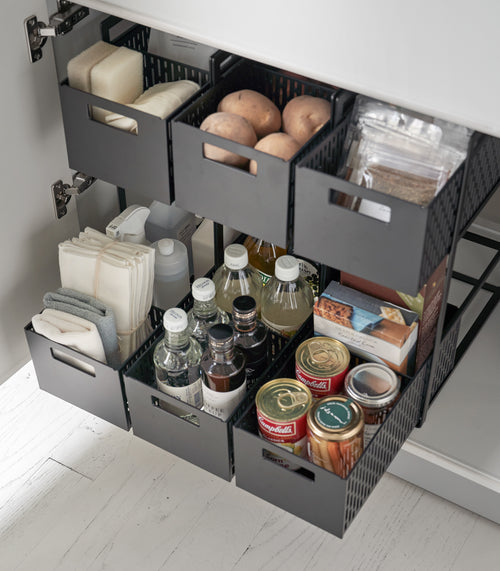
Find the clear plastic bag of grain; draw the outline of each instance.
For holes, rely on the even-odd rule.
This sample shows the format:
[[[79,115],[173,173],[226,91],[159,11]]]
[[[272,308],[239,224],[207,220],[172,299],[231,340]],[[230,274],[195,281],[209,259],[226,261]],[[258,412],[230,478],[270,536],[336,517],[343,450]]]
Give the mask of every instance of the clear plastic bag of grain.
[[[363,96],[358,95],[344,145],[344,159],[339,175],[360,186],[382,192],[422,206],[427,205],[441,189],[465,158],[471,131],[464,127],[413,112]],[[367,215],[390,222],[390,208],[367,199],[354,198],[343,205]]]

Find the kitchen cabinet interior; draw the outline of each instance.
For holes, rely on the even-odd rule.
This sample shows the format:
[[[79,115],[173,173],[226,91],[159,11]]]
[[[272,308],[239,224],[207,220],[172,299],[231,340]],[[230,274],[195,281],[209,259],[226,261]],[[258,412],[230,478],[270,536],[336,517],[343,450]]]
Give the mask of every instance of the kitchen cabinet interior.
[[[250,56],[255,59],[267,63],[278,64],[284,68],[294,72],[306,73],[318,80],[327,81],[331,84],[335,84],[369,94],[378,96],[420,111],[431,112],[440,117],[453,120],[495,136],[500,135],[500,129],[492,120],[485,126],[484,117],[478,117],[474,102],[469,102],[466,113],[460,105],[448,107],[441,102],[441,98],[448,94],[443,91],[436,95],[434,106],[423,96],[403,98],[400,91],[390,91],[388,86],[386,92],[377,82],[373,82],[373,87],[361,90],[354,80],[347,79],[338,81],[334,71],[327,72],[334,69],[325,64],[325,56],[313,58],[311,50],[318,56],[318,51],[322,53],[321,45],[308,44],[308,49],[304,50],[305,54],[295,60],[293,65],[289,59],[290,55],[284,56],[283,53],[290,44],[284,42],[281,49],[268,52],[274,54],[272,57],[262,55],[255,47],[251,52],[246,44],[246,37],[243,33],[237,46],[232,44],[231,33],[227,36],[221,35],[224,40],[217,40],[211,34],[216,34],[217,26],[209,27],[213,20],[209,19],[204,23],[211,32],[204,35],[200,33],[198,18],[203,16],[205,9],[201,6],[196,6],[200,9],[191,23],[191,27],[187,26],[182,27],[179,23],[185,16],[183,12],[190,3],[183,3],[183,8],[170,14],[168,20],[162,20],[161,15],[166,7],[161,7],[152,2],[146,2],[141,8],[142,14],[135,14],[127,2],[114,3],[100,2],[85,2],[88,6],[98,8],[115,15],[125,17],[138,16],[132,20],[145,24],[151,24],[152,14],[148,10],[160,10],[156,13],[157,19],[154,25],[169,32],[181,32],[188,38],[201,41],[214,47],[227,49],[231,47],[235,54]],[[461,236],[472,219],[472,215],[461,225],[462,219],[456,225],[453,242],[450,246],[453,260],[454,250]],[[481,206],[494,191],[494,184],[481,202]],[[482,113],[487,112],[488,100],[482,104]],[[429,398],[425,402],[423,417],[431,395],[428,391]],[[417,392],[422,393],[426,387],[419,385]],[[353,509],[353,516],[360,507],[359,502]],[[74,30],[64,41],[69,44]],[[305,57],[309,58],[310,65],[307,70]],[[344,523],[335,533],[342,533]],[[341,54],[336,52],[336,57],[342,59]],[[365,80],[369,82],[370,77],[368,73]],[[444,328],[444,316],[440,328]],[[290,51],[295,56],[296,48]],[[497,152],[496,145],[492,154]],[[474,108],[474,113],[470,112],[470,108]],[[458,206],[456,212],[461,213]],[[62,68],[60,62],[57,67]],[[313,64],[313,60],[319,63]],[[379,70],[382,76],[383,70]],[[436,350],[440,348],[438,343]]]

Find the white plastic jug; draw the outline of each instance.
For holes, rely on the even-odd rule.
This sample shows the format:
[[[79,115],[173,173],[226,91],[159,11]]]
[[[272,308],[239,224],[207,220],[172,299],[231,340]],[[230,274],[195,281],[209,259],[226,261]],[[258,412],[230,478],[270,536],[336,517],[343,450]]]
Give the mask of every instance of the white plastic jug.
[[[155,250],[155,272],[153,294],[153,303],[155,306],[165,310],[176,306],[190,291],[188,254],[186,246],[178,240],[166,238],[156,242],[151,245]]]

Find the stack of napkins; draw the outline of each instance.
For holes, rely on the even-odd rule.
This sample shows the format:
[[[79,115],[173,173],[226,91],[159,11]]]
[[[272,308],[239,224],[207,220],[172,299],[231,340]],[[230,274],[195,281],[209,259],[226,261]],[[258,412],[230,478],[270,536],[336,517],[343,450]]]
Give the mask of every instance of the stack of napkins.
[[[148,316],[152,303],[154,275],[154,250],[146,245],[115,241],[98,231],[87,227],[78,237],[59,244],[59,263],[61,283],[62,287],[78,291],[93,297],[110,307],[114,314],[122,362],[128,358],[147,338],[152,331]]]
[[[70,60],[67,67],[69,86],[123,104],[163,119],[172,113],[199,89],[199,85],[189,79],[157,84],[143,92],[143,54],[123,46],[118,47],[103,41],[99,41],[94,44]],[[137,134],[138,130],[136,120],[104,109],[94,107],[92,111],[94,119]]]

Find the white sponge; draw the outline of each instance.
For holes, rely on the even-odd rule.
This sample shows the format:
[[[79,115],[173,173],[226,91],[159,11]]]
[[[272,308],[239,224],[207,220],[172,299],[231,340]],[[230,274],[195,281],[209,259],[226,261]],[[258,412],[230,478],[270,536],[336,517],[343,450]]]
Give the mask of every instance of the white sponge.
[[[67,65],[68,82],[71,87],[87,92],[91,92],[90,71],[94,66],[118,49],[118,47],[103,41],[98,41],[70,60]]]

